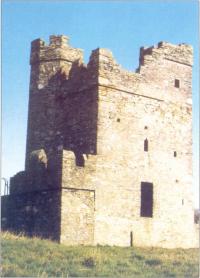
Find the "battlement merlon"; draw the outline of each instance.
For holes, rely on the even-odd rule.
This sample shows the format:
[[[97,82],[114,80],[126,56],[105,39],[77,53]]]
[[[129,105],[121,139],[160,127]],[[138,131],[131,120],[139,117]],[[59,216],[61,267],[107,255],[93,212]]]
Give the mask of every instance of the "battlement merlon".
[[[30,64],[33,65],[41,62],[59,60],[70,62],[72,63],[73,62],[78,61],[83,64],[83,51],[82,49],[74,48],[69,45],[69,39],[67,36],[61,35],[57,36],[53,35],[49,39],[50,41],[48,45],[46,45],[45,41],[41,39],[37,39],[33,41],[32,40],[31,47]]]
[[[148,47],[148,48],[141,47],[140,50],[140,66],[142,66],[146,64],[148,64],[152,61],[159,60],[160,58],[172,61],[190,66],[194,65],[193,64],[193,50],[192,46],[183,43],[178,45],[174,45],[166,42],[159,42],[157,46]]]
[[[115,88],[113,87],[123,90],[127,91],[127,90],[132,92],[133,88],[137,86],[139,80],[140,80],[141,76],[133,71],[129,71],[125,69],[117,62],[112,53],[109,49],[103,48],[98,48],[92,51],[88,65],[88,68],[92,68],[97,70],[98,77],[98,84],[101,86],[109,86]]]
[[[91,67],[99,67],[99,66],[102,61],[107,63],[109,62],[114,63],[114,58],[112,53],[109,49],[103,48],[99,48],[92,50],[92,52],[90,56],[88,66]]]

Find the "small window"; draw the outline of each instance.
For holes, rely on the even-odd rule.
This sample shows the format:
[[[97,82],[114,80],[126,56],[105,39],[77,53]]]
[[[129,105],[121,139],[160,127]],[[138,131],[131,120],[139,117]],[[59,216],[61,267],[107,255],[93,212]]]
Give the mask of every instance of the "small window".
[[[177,153],[178,152],[174,151],[174,157],[177,157]]]
[[[76,162],[76,166],[83,167],[85,166],[85,161],[83,155],[84,154],[79,153],[75,153]]]
[[[180,88],[180,80],[176,79],[175,80],[174,86],[177,88]]]
[[[148,129],[147,125],[146,127],[145,125],[144,129]]]
[[[133,232],[131,230],[130,235],[130,245],[132,248],[133,244]]]
[[[140,213],[141,217],[152,217],[153,215],[153,184],[148,182],[141,182],[141,209]]]
[[[117,118],[117,122],[120,122],[120,118]]]
[[[146,138],[144,141],[144,151],[147,152],[148,152],[148,140]]]

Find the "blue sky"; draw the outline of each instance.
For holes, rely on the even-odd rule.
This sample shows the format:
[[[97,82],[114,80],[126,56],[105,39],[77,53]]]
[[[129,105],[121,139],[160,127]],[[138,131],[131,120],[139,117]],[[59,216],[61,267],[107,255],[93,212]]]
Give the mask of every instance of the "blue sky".
[[[3,140],[2,153],[2,176],[8,178],[24,168],[26,136],[28,99],[30,68],[29,64],[30,42],[39,37],[47,41],[50,34],[65,34],[70,37],[70,41],[72,46],[84,49],[85,62],[87,62],[91,51],[97,47],[110,48],[118,62],[125,68],[134,70],[138,67],[139,51],[140,46],[150,46],[156,44],[160,41],[167,41],[175,44],[184,43],[191,44],[194,48],[193,93],[193,133],[194,169],[195,201],[196,207],[198,202],[198,186],[199,122],[199,72],[198,63],[199,59],[198,46],[199,41],[198,34],[198,1],[183,1],[179,0],[167,1],[91,1],[20,1],[4,0],[2,4],[2,86],[3,91],[2,102]]]

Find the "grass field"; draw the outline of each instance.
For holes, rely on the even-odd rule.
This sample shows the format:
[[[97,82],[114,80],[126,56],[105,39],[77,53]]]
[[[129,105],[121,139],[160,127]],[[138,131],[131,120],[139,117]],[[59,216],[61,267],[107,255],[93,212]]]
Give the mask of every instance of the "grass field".
[[[196,249],[185,250],[181,249],[170,250],[158,248],[111,247],[105,246],[89,247],[67,247],[50,241],[37,238],[27,238],[23,236],[18,236],[4,232],[1,237],[2,269],[1,277],[146,277],[158,278],[163,277],[185,277],[190,278],[195,277],[199,277],[198,273],[199,251]]]

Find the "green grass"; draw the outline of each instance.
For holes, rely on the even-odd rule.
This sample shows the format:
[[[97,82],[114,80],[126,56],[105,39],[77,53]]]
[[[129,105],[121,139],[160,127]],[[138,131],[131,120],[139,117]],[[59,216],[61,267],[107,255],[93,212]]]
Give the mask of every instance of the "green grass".
[[[158,248],[110,247],[106,246],[88,247],[79,246],[75,247],[70,247],[58,244],[50,241],[37,238],[27,238],[21,235],[17,236],[11,233],[3,232],[1,239],[2,267],[1,277],[143,277],[147,278],[176,277],[188,277],[186,278],[198,277],[198,271],[199,251],[195,249],[184,250],[180,249],[171,250]]]

